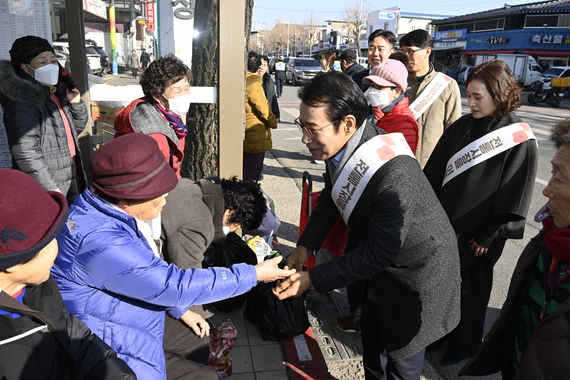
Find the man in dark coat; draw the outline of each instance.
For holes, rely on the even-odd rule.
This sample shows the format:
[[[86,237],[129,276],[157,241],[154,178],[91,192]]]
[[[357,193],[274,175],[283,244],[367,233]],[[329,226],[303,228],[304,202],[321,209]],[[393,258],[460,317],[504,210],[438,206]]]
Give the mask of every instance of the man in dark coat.
[[[0,379],[44,379],[63,380],[72,379],[115,380],[135,380],[136,376],[123,360],[119,359],[113,350],[67,310],[59,290],[49,272],[58,253],[58,245],[55,237],[67,221],[67,205],[65,197],[57,191],[46,192],[27,174],[12,169],[0,169],[0,366]]]
[[[387,378],[416,379],[420,376],[426,346],[440,338],[453,329],[459,322],[460,294],[460,277],[456,238],[448,219],[415,158],[400,136],[396,134],[385,135],[383,131],[366,122],[367,104],[361,90],[349,77],[338,73],[327,73],[314,79],[298,92],[301,99],[300,116],[296,121],[303,130],[303,141],[315,159],[326,160],[325,187],[295,250],[287,260],[288,267],[301,269],[309,253],[318,249],[341,214],[359,244],[350,254],[293,275],[279,284],[274,293],[281,299],[300,294],[312,286],[320,293],[343,287],[362,279],[367,279],[369,292],[365,297],[361,326],[364,352],[363,359],[367,378]],[[387,144],[371,152],[370,160],[359,161],[363,151],[370,154],[370,142],[375,147],[379,140]],[[341,193],[336,197],[338,187],[345,184],[349,195]],[[370,170],[367,177],[353,175],[360,164],[361,175]],[[377,169],[371,168],[379,161],[386,162]],[[347,170],[350,174],[345,181]]]
[[[142,49],[142,51],[140,59],[141,67],[143,71],[147,69],[149,62],[150,64],[150,57],[148,53],[147,54],[145,49]]]
[[[356,54],[353,50],[347,49],[341,53],[340,58],[339,56],[341,67],[344,73],[350,77],[355,74],[361,72],[366,69],[356,62]]]

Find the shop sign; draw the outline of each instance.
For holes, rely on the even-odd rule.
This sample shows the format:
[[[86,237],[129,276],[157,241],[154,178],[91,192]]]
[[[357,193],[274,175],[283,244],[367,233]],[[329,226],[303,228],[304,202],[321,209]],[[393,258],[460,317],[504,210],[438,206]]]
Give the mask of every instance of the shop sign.
[[[107,15],[106,4],[101,0],[83,0],[83,2],[84,10],[95,15],[105,19],[107,19]]]
[[[194,13],[196,0],[172,0],[174,11],[174,16],[179,19],[184,20],[189,20],[194,18]]]
[[[451,42],[434,42],[434,45],[433,50],[440,50],[463,49],[466,47],[466,41],[455,41]]]
[[[147,31],[155,31],[155,5],[153,2],[149,2],[147,3],[146,4],[146,15]]]
[[[562,36],[564,35],[533,35],[531,39],[531,42],[535,43],[550,44],[570,44],[570,35]]]
[[[467,37],[468,29],[460,29],[458,30],[436,32],[434,36],[434,42],[443,42],[445,43],[459,41],[466,41]]]
[[[510,41],[510,38],[494,36],[490,36],[492,37],[487,38],[486,43],[490,45],[498,44],[502,44],[507,43]]]
[[[339,50],[346,50],[348,47],[348,45],[346,44],[340,44],[339,46]]]

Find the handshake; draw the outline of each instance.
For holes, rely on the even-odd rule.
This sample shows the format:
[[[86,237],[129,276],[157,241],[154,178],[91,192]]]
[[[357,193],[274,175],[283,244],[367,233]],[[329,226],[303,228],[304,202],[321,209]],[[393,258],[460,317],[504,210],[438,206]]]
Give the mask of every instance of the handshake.
[[[299,246],[294,251],[287,259],[287,264],[283,270],[277,267],[281,260],[281,256],[267,260],[255,266],[257,273],[257,280],[263,282],[272,282],[278,280],[277,285],[273,290],[274,295],[281,300],[291,297],[297,297],[306,291],[311,285],[308,272],[301,270],[307,259],[308,252],[306,248]]]

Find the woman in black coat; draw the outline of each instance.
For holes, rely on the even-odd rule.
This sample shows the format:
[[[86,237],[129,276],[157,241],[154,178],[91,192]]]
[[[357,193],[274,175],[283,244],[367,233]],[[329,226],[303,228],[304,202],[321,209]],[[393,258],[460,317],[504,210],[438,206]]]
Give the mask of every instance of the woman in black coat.
[[[86,178],[83,169],[77,135],[82,132],[88,119],[87,109],[77,89],[68,90],[65,83],[59,81],[60,68],[52,46],[44,39],[33,36],[27,36],[18,39],[14,42],[10,51],[11,61],[0,61],[0,103],[4,110],[4,121],[13,162],[13,168],[25,172],[33,178],[47,191],[59,191],[66,197],[69,203],[86,188]]]
[[[465,115],[456,121],[445,131],[425,166],[424,171],[448,216],[456,233],[460,256],[462,281],[461,320],[457,328],[445,338],[449,341],[448,350],[442,360],[442,365],[451,365],[476,354],[481,344],[487,307],[493,283],[493,268],[501,255],[507,238],[522,239],[526,218],[532,195],[537,166],[537,145],[531,130],[514,112],[520,105],[520,88],[504,61],[494,60],[483,64],[470,71],[466,82],[468,98],[471,114]]]

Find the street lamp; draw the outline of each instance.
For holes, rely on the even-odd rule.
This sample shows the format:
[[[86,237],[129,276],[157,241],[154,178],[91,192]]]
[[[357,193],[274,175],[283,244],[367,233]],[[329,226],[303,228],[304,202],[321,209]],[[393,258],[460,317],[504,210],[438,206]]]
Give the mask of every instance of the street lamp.
[[[282,22],[287,24],[288,25],[287,42],[287,52],[286,56],[289,56],[289,38],[290,40],[289,33],[289,28],[290,22],[282,21]]]

